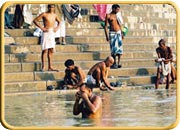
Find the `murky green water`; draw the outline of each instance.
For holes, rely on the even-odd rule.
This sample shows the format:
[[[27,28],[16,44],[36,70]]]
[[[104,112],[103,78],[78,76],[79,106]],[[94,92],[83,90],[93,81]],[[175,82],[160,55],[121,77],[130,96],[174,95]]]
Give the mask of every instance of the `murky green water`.
[[[5,119],[8,124],[14,126],[18,126],[28,127],[33,126],[37,127],[41,126],[45,127],[49,126],[53,127],[72,126],[104,126],[121,127],[142,126],[146,126],[165,127],[173,124],[176,120],[176,90],[174,89],[167,91],[163,89],[161,90],[155,90],[152,89],[148,90],[129,90],[123,91],[105,92],[101,92],[97,93],[103,98],[103,118],[97,121],[86,119],[87,120],[81,119],[81,115],[75,117],[72,113],[72,110],[75,98],[74,99],[74,94],[64,94],[60,95],[56,94],[55,95],[49,94],[39,94],[27,95],[9,96],[5,96]]]

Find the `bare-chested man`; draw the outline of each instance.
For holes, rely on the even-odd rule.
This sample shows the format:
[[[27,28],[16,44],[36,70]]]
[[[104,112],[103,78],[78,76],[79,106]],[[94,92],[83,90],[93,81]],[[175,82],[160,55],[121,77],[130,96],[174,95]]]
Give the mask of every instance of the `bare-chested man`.
[[[94,118],[98,119],[96,118],[101,118],[102,114],[102,98],[100,96],[94,95],[92,91],[94,89],[92,88],[91,87],[86,85],[87,84],[83,84],[80,86],[80,90],[76,93],[75,97],[76,95],[75,103],[73,109],[73,113],[74,115],[78,115],[78,114],[82,113],[82,118]],[[81,99],[83,100],[80,100]]]
[[[79,88],[79,86],[85,82],[86,82],[86,75],[84,71],[83,72],[82,68],[74,65],[74,61],[71,59],[67,59],[69,60],[66,60],[64,64],[66,67],[65,71],[65,75],[64,79],[65,87],[69,88],[67,89],[71,89],[75,88],[73,89]]]
[[[112,56],[108,56],[104,61],[97,63],[89,70],[87,78],[87,84],[95,87],[99,87],[102,90],[106,90],[106,89],[103,85],[103,84],[111,90],[115,90],[114,89],[110,84],[107,78],[108,78],[108,74],[110,67],[114,62],[114,60]]]
[[[166,78],[166,89],[169,89],[170,80],[171,68],[171,63],[173,59],[172,51],[171,48],[165,45],[165,40],[163,39],[162,38],[159,42],[159,46],[156,50],[158,57],[159,58],[154,61],[157,62],[158,62],[157,75],[157,80],[155,86],[156,89],[158,89],[159,84],[161,76],[162,73],[165,77],[166,75],[167,80]]]
[[[47,53],[48,55],[48,71],[58,71],[52,67],[52,54],[55,47],[55,33],[58,29],[60,26],[60,20],[55,13],[55,5],[53,4],[49,4],[48,7],[48,11],[41,14],[33,20],[34,24],[40,28],[43,32],[43,34],[41,40],[42,54],[41,58],[42,62],[42,71],[44,71],[45,67],[45,57]],[[43,26],[39,23],[42,18],[43,22]],[[56,27],[55,26],[55,22],[57,22],[58,23]]]
[[[112,11],[111,13],[106,15],[105,22],[105,30],[106,40],[110,42],[111,55],[114,59],[114,65],[113,63],[112,68],[121,68],[122,66],[120,64],[120,60],[121,56],[123,53],[123,48],[122,44],[123,34],[121,31],[121,25],[123,22],[123,21],[119,19],[120,10],[120,6],[116,4],[115,4],[113,5],[112,6]],[[108,24],[110,25],[109,36],[108,35]],[[118,64],[116,64],[116,56],[118,56]],[[121,18],[122,20],[122,17]]]

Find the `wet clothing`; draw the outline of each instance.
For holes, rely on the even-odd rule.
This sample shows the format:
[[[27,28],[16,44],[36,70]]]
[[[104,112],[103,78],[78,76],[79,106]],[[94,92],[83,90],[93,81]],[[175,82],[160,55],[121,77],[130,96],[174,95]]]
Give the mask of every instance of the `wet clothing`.
[[[110,44],[111,54],[114,55],[119,54],[123,54],[122,38],[121,30],[120,30],[117,32],[110,31],[109,35],[110,39]]]

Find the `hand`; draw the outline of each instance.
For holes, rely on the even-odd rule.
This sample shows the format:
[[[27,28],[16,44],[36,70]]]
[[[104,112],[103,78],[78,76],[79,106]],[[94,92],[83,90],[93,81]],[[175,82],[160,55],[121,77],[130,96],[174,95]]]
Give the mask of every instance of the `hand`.
[[[81,97],[81,95],[78,91],[75,95],[77,101],[79,101]]]
[[[44,32],[48,32],[48,29],[47,29],[43,27],[43,28],[40,29]]]
[[[122,39],[124,39],[124,35],[122,33]]]
[[[54,28],[54,32],[57,32],[58,28],[56,28],[58,27]]]
[[[88,95],[84,92],[80,94],[82,95],[81,96],[85,101],[88,100]]]

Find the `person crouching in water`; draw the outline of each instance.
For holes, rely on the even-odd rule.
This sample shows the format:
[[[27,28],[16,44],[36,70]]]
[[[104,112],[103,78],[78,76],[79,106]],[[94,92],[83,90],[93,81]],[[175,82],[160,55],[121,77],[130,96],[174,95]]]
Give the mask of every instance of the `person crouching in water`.
[[[165,40],[163,39],[162,38],[159,42],[159,46],[156,50],[158,58],[159,59],[155,59],[155,63],[156,62],[158,63],[157,74],[157,80],[155,84],[155,89],[158,89],[159,84],[161,76],[162,73],[165,77],[166,75],[166,89],[169,89],[170,80],[171,68],[171,62],[173,59],[172,51],[171,48],[165,45]]]
[[[92,119],[94,118],[98,119],[96,118],[101,118],[102,114],[102,98],[100,96],[96,95],[93,94],[93,90],[92,86],[90,86],[85,83],[81,85],[79,91],[76,93],[75,98],[76,98],[75,101],[73,108],[73,114],[76,115],[80,115],[78,114],[82,113],[82,118],[88,118]]]
[[[69,60],[66,60],[64,64],[66,68],[65,71],[64,84],[66,85],[63,85],[69,89],[77,89],[82,83],[86,82],[86,75],[84,71],[83,72],[82,68],[74,65],[74,61],[71,59],[67,59]]]

